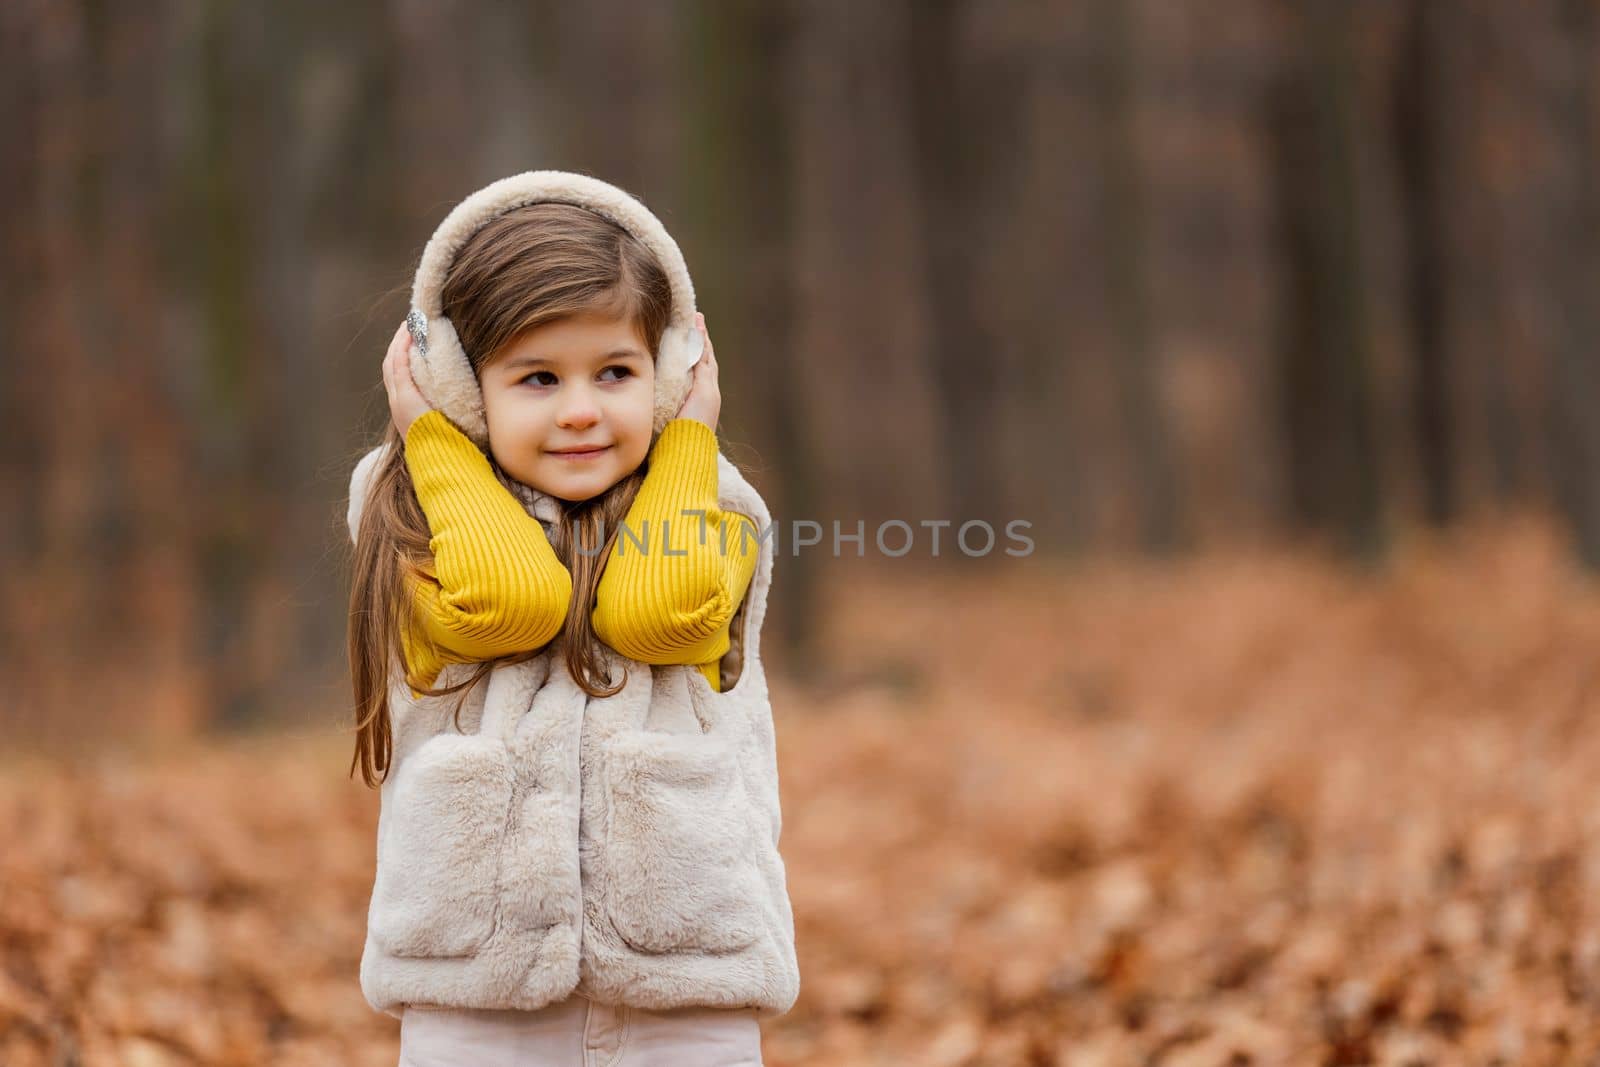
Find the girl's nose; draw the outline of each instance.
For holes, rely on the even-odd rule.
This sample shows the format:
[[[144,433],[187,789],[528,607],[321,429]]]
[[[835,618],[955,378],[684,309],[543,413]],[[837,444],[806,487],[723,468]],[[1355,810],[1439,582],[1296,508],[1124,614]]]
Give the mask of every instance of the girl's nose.
[[[581,429],[592,425],[599,420],[599,408],[585,392],[577,391],[563,402],[559,411],[557,421],[562,428]]]

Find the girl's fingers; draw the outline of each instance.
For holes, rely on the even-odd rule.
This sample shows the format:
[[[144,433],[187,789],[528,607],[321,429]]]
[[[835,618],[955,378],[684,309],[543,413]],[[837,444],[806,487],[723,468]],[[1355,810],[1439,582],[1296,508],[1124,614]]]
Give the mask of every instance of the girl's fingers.
[[[396,353],[399,342],[398,332],[392,339],[387,349],[383,361],[383,367],[386,380],[392,366]]]
[[[401,390],[407,393],[417,392],[414,380],[412,376],[409,361],[409,344],[400,349],[397,361],[396,376]]]
[[[412,338],[410,333],[402,323],[391,340],[389,347],[391,354],[398,352],[410,346]]]
[[[714,346],[711,341],[705,322],[703,314],[697,313],[698,326],[703,338],[703,347],[704,355],[701,362],[708,363],[714,366],[715,362]]]
[[[398,381],[409,375],[409,351],[411,343],[411,338],[403,323],[392,339],[384,361],[386,375],[393,373]],[[407,375],[402,375],[397,372],[403,363],[407,369]]]

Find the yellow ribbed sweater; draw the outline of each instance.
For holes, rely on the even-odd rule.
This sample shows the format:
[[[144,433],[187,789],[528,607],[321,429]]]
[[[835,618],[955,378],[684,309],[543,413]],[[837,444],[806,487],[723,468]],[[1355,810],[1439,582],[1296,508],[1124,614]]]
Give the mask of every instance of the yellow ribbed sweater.
[[[406,433],[404,454],[418,499],[431,529],[432,580],[412,583],[412,625],[402,635],[412,696],[435,682],[446,663],[481,661],[538,648],[555,638],[563,626],[572,592],[571,576],[556,555],[541,524],[498,480],[486,456],[438,409],[416,418]],[[698,419],[670,420],[651,447],[647,472],[602,572],[591,617],[597,637],[624,656],[648,664],[694,664],[720,692],[719,660],[728,651],[730,622],[749,587],[757,561],[756,525],[748,516],[719,509],[716,434]]]

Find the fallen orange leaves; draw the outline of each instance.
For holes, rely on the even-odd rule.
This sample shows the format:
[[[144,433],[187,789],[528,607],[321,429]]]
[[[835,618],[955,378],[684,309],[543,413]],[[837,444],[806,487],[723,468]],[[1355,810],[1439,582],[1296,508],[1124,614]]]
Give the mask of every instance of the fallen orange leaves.
[[[854,575],[830,591],[824,664],[774,675],[788,872],[802,966],[801,1003],[764,1029],[769,1064],[1061,1065],[1550,1064],[1585,1062],[1600,1052],[1600,861],[1600,741],[1596,740],[1600,599],[1539,526],[1520,525],[1406,550],[1385,574],[1362,577],[1293,553],[1214,556],[1168,565],[1111,561],[1052,567],[1038,560],[979,576]],[[15,762],[0,778],[0,1064],[11,1065],[394,1064],[397,1024],[362,1001],[356,977],[370,883],[376,796],[346,778],[347,738],[333,726],[314,735],[200,742],[138,761],[95,750],[71,761]]]

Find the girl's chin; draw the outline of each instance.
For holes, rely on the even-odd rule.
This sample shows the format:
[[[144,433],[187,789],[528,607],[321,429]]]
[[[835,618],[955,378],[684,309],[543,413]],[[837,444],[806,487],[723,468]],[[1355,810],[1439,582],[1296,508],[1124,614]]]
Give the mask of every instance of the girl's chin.
[[[579,491],[568,490],[563,493],[549,493],[556,499],[564,504],[581,504],[585,501],[591,501],[601,495],[597,493],[579,493]]]
[[[615,484],[615,479],[608,479],[598,473],[589,477],[570,476],[559,478],[545,478],[526,483],[538,491],[569,503],[577,503],[597,497]]]

